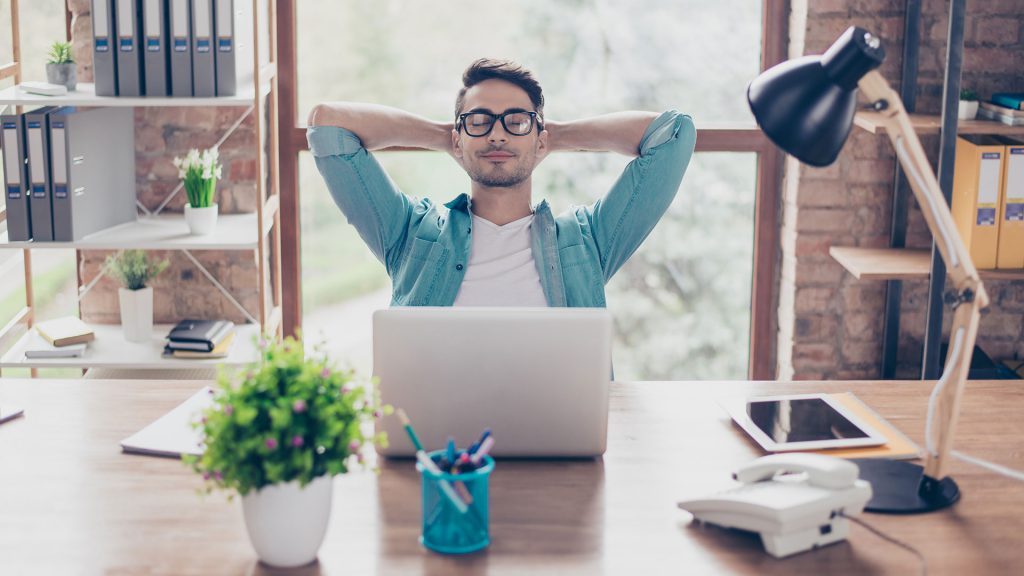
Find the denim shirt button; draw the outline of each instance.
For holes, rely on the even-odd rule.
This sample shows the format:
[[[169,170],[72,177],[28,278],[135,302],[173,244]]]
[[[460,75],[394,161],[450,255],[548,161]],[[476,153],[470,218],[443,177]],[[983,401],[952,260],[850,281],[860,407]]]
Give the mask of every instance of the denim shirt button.
[[[455,269],[460,271],[464,269],[463,264],[457,264]]]

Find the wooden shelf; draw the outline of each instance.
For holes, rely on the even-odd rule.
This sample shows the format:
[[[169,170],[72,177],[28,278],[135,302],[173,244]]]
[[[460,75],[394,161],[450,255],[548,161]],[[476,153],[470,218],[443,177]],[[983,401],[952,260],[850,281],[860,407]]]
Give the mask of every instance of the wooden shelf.
[[[0,360],[0,368],[105,368],[128,369],[163,369],[209,367],[220,365],[244,365],[258,360],[261,355],[256,343],[259,333],[259,327],[252,324],[237,325],[229,357],[220,359],[180,359],[163,357],[164,338],[174,325],[154,325],[152,338],[149,342],[137,343],[127,342],[123,337],[121,326],[92,324],[96,339],[89,343],[83,356],[78,358],[47,358],[25,359],[24,348],[33,337],[31,332],[25,333]]]
[[[959,120],[957,132],[961,134],[975,134],[1024,135],[1024,126],[1009,126],[996,121],[981,119],[973,120]],[[873,134],[885,133],[885,124],[882,120],[882,114],[878,112],[861,111],[856,114],[854,120],[855,125]],[[910,116],[912,125],[918,134],[939,134],[941,126],[941,116],[913,114]]]
[[[901,280],[924,279],[930,277],[931,263],[931,251],[926,249],[903,249],[847,247],[832,246],[829,251],[831,256],[857,279],[872,280]],[[1024,270],[990,270],[979,270],[979,274],[983,280],[1024,280]]]
[[[258,246],[258,233],[255,213],[219,215],[216,230],[212,235],[192,236],[182,214],[171,214],[152,217],[141,217],[134,222],[99,231],[75,242],[8,242],[6,231],[0,234],[0,249],[135,249],[158,250],[255,250]]]
[[[0,105],[39,106],[53,105],[58,106],[96,106],[119,107],[196,107],[219,106],[251,106],[255,100],[251,78],[248,87],[242,87],[236,95],[215,97],[141,97],[97,96],[93,83],[79,83],[74,91],[62,96],[46,96],[28,93],[16,86],[0,90]],[[260,79],[264,84],[261,94],[266,95],[270,90],[269,77]],[[272,76],[273,68],[268,69]]]

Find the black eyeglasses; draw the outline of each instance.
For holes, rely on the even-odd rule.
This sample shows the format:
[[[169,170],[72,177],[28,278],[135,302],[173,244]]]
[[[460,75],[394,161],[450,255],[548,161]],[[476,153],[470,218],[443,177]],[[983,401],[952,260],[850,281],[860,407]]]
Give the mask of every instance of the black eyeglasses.
[[[503,127],[507,133],[517,136],[524,136],[531,132],[537,116],[536,112],[517,110],[511,110],[498,115],[485,112],[471,112],[458,115],[457,125],[465,130],[466,134],[473,137],[481,137],[486,136],[491,132],[496,121],[500,120]]]

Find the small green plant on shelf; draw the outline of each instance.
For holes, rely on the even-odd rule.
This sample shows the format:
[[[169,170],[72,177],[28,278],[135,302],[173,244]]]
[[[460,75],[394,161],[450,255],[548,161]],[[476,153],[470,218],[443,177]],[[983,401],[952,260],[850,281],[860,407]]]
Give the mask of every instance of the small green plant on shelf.
[[[977,93],[973,90],[969,89],[963,89],[960,91],[960,95],[959,99],[962,101],[977,101],[978,99]]]
[[[125,250],[116,254],[108,256],[106,260],[106,269],[108,273],[122,283],[125,288],[135,291],[145,288],[148,282],[166,269],[169,264],[168,260],[159,261],[149,258],[144,250]]]
[[[52,64],[64,64],[75,63],[72,54],[72,46],[70,42],[62,42],[58,41],[53,43],[48,54],[48,58],[47,63]]]
[[[219,155],[217,148],[210,148],[201,152],[197,149],[191,149],[184,158],[175,157],[173,163],[179,171],[179,176],[183,181],[189,204],[192,208],[204,208],[213,207],[217,180],[222,176],[222,165],[218,163]]]

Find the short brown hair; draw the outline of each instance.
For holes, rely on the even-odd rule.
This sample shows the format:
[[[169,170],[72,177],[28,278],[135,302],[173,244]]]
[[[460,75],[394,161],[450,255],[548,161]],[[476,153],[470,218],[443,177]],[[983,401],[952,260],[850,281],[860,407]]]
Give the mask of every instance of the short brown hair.
[[[543,114],[544,98],[542,89],[532,72],[516,62],[509,60],[482,58],[472,63],[464,72],[462,77],[463,85],[458,94],[455,107],[456,118],[461,114],[466,92],[470,88],[486,80],[493,79],[500,79],[516,85],[527,93],[537,113],[539,122],[543,124]]]

